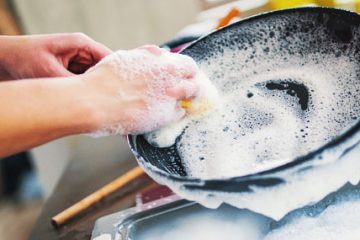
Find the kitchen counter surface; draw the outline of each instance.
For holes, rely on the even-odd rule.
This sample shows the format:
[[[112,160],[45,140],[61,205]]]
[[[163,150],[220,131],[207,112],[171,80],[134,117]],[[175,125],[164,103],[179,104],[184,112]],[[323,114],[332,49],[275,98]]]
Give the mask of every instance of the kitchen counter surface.
[[[52,217],[55,215],[116,178],[137,164],[135,160],[127,161],[118,161],[103,159],[89,159],[79,160],[75,159],[69,163],[66,169],[53,193],[46,202],[42,211],[28,239],[37,240],[70,239],[75,240],[90,239],[92,230],[95,222],[99,217],[130,207],[134,206],[136,193],[134,190],[141,186],[147,186],[147,183],[151,182],[148,177],[144,177],[136,181],[125,188],[89,209],[60,228],[53,227],[50,222]]]

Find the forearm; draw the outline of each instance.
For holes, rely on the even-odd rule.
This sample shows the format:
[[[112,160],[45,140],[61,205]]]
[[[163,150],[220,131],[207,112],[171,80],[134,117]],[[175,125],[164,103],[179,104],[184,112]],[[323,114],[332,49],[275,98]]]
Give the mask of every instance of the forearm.
[[[0,82],[0,158],[47,142],[65,136],[82,133],[129,134],[138,134],[152,131],[165,126],[180,119],[187,112],[179,106],[178,101],[195,97],[198,91],[197,86],[193,81],[198,69],[195,62],[189,57],[171,53],[154,46],[144,46],[144,47],[128,51],[119,51],[107,57],[93,68],[82,75],[72,75],[66,78],[47,78]],[[21,79],[23,75],[14,79]]]
[[[92,128],[92,120],[91,99],[87,99],[88,94],[82,94],[83,84],[80,76],[65,79],[61,78],[24,80],[5,82],[0,83],[0,158],[23,150],[28,149],[55,139],[69,135],[87,132]]]

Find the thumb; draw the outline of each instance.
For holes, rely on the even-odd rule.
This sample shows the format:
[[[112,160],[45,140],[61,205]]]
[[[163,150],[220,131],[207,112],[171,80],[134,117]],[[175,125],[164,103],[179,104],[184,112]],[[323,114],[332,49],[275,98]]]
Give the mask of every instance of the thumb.
[[[75,75],[75,74],[66,69],[66,68],[62,66],[59,66],[50,70],[48,76],[46,77],[70,77]]]
[[[49,68],[45,70],[46,76],[43,77],[70,77],[75,75],[75,74],[69,71],[63,63],[59,60],[55,58],[50,58],[47,65],[48,67]]]

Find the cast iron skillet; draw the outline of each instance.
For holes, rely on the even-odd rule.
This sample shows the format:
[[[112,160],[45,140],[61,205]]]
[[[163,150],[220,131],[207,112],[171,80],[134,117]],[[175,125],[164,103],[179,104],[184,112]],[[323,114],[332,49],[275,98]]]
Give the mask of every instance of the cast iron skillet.
[[[194,189],[215,191],[238,192],[242,192],[249,191],[249,186],[255,186],[262,187],[273,186],[284,182],[285,181],[276,174],[295,168],[300,170],[304,168],[315,167],[311,165],[312,161],[321,159],[321,154],[330,149],[335,148],[341,145],[341,156],[350,152],[360,144],[360,120],[343,133],[333,140],[325,145],[303,156],[297,157],[292,161],[278,167],[265,171],[254,174],[226,179],[213,179],[204,181],[188,177],[185,169],[179,156],[176,148],[176,144],[167,148],[158,148],[151,145],[146,141],[142,135],[128,136],[128,142],[132,151],[139,162],[150,175],[164,177],[168,179],[179,183],[189,190]],[[327,28],[329,43],[340,42],[342,46],[352,43],[354,46],[353,29],[360,32],[360,18],[358,14],[342,10],[325,8],[298,8],[266,13],[252,17],[233,24],[205,36],[192,44],[180,53],[193,57],[198,62],[211,59],[212,56],[224,50],[219,45],[232,49],[234,51],[240,50],[246,41],[251,45],[251,41],[257,41],[258,37],[252,40],[254,33],[249,30],[249,24],[257,24],[265,21],[270,22],[274,19],[279,18],[293,19],[289,21],[287,27],[275,30],[280,31],[283,36],[290,39],[286,42],[291,47],[291,36],[298,31],[302,31],[316,34],[313,30],[320,25]],[[292,27],[292,22],[296,22],[300,17],[303,21],[303,27],[300,29]],[[355,52],[360,52],[360,39],[355,45]],[[307,49],[299,54],[306,54],[306,51],[317,51],[313,49]],[[346,51],[346,47],[342,49],[334,49],[334,51]],[[360,56],[358,56],[356,61],[360,64]],[[360,80],[360,75],[356,77]]]

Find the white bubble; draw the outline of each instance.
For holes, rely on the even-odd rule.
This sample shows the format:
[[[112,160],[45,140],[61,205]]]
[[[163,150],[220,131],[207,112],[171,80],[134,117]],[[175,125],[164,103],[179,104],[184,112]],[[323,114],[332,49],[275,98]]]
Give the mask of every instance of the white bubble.
[[[360,86],[357,53],[359,38],[357,29],[352,29],[353,39],[350,43],[329,39],[328,29],[320,25],[313,25],[312,34],[306,31],[299,31],[310,21],[316,21],[316,14],[303,17],[283,17],[265,21],[257,27],[253,23],[242,28],[243,33],[251,33],[257,36],[241,35],[241,44],[222,46],[222,38],[211,40],[215,50],[218,46],[222,51],[215,51],[199,60],[199,66],[217,88],[222,102],[221,107],[198,119],[189,122],[177,144],[177,148],[188,177],[202,180],[219,179],[242,176],[266,170],[287,163],[318,149],[348,130],[360,116]],[[155,174],[145,164],[145,169],[149,174],[160,182],[167,185],[180,195],[188,199],[197,201],[208,207],[215,208],[225,202],[240,208],[247,208],[278,220],[292,210],[318,201],[331,192],[336,190],[348,182],[357,183],[360,178],[358,171],[360,164],[356,156],[360,155],[360,148],[356,147],[347,155],[342,153],[356,144],[359,138],[359,133],[343,144],[319,154],[319,162],[315,158],[316,166],[303,166],[278,173],[273,176],[281,179],[285,182],[276,186],[263,188],[251,187],[251,192],[234,193],[234,192],[203,190],[190,190],[181,183]],[[236,35],[231,30],[223,32],[224,42],[229,41]],[[298,27],[298,31],[290,31],[291,37],[283,30],[290,25]],[[250,41],[260,34],[266,35],[266,41]],[[336,49],[346,49],[340,53]]]
[[[174,134],[173,140],[183,132],[177,147],[189,177],[207,179],[241,176],[274,167],[318,148],[333,139],[341,132],[350,126],[360,114],[360,95],[356,91],[360,91],[360,81],[356,78],[358,63],[349,49],[347,54],[334,54],[333,45],[321,45],[322,55],[315,51],[303,54],[311,40],[303,41],[304,33],[298,32],[296,36],[292,36],[291,43],[283,47],[285,40],[281,39],[283,32],[274,31],[270,23],[269,26],[261,25],[254,32],[272,36],[266,39],[266,44],[260,41],[253,41],[250,48],[235,51],[231,46],[225,47],[219,46],[222,50],[208,58],[199,62],[199,66],[216,87],[219,95],[216,99],[221,102],[221,106],[201,118],[189,119],[187,125],[183,122],[167,127],[163,137],[169,145],[169,135]],[[320,41],[328,37],[325,28],[319,28],[313,41]],[[285,27],[289,18],[284,20],[276,19],[277,28]],[[157,136],[158,145],[161,146],[162,136]],[[300,22],[298,28],[302,28]]]
[[[102,67],[108,67],[108,74],[101,79],[104,83],[99,85],[99,89],[106,88],[109,93],[106,101],[113,104],[104,104],[103,113],[104,117],[110,115],[107,111],[114,111],[119,114],[109,119],[105,118],[102,125],[94,132],[90,135],[95,137],[113,134],[139,134],[155,130],[180,119],[186,112],[179,108],[178,103],[177,96],[171,96],[167,92],[169,88],[181,86],[185,90],[187,95],[192,96],[194,93],[195,86],[190,78],[196,73],[197,67],[194,61],[189,57],[182,55],[167,52],[163,50],[153,47],[147,47],[128,51],[120,50],[106,57],[102,60],[94,67],[89,70],[90,72]],[[110,76],[112,79],[105,79]],[[157,55],[151,52],[157,52]],[[110,87],[106,85],[110,83]],[[115,107],[118,103],[118,108]]]
[[[305,215],[296,216],[288,221],[288,223],[278,229],[276,229],[268,234],[263,240],[280,240],[284,239],[301,240],[307,239],[326,240],[336,240],[340,239],[345,240],[356,240],[360,238],[360,230],[359,226],[360,222],[360,204],[359,200],[352,200],[328,206],[326,209],[317,216]]]
[[[174,144],[177,137],[182,133],[185,128],[190,122],[195,121],[201,119],[215,109],[219,108],[221,105],[221,100],[217,90],[214,86],[202,71],[198,71],[194,80],[194,81],[199,87],[199,91],[196,98],[191,100],[188,107],[186,109],[186,116],[181,120],[162,128],[144,135],[149,143],[159,147],[168,147]]]

